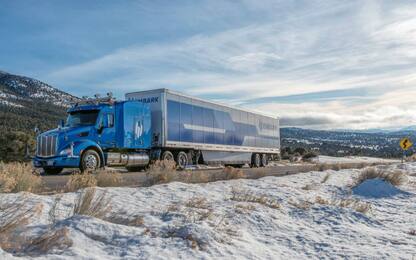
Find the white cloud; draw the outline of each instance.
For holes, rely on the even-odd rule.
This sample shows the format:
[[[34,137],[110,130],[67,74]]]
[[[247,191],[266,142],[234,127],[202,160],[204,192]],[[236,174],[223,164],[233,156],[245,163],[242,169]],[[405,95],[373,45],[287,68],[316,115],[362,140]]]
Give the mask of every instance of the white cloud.
[[[63,83],[85,89],[84,93],[104,89],[116,92],[161,87],[171,88],[202,96],[210,96],[220,99],[230,99],[235,103],[259,97],[280,96],[345,89],[367,88],[382,92],[374,100],[351,103],[339,97],[339,101],[314,103],[284,104],[253,104],[257,109],[273,112],[288,118],[321,118],[325,124],[312,126],[330,128],[366,128],[416,124],[415,106],[407,101],[403,103],[403,95],[414,94],[416,75],[413,71],[416,64],[416,30],[415,7],[396,5],[386,1],[354,1],[343,3],[316,2],[313,6],[306,1],[295,10],[270,4],[270,10],[255,1],[245,1],[244,5],[275,18],[264,22],[216,33],[195,35],[182,40],[144,46],[129,46],[99,58],[52,72],[46,79],[58,86]]]

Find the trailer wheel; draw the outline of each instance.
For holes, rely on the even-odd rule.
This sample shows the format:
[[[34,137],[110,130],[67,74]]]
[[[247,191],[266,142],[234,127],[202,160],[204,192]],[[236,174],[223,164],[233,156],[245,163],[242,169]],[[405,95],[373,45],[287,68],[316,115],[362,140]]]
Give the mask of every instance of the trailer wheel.
[[[261,159],[261,165],[262,167],[266,167],[268,164],[268,158],[267,154],[262,154]]]
[[[101,164],[101,162],[99,154],[94,150],[90,149],[90,150],[85,151],[82,156],[81,163],[80,167],[81,171],[93,171],[99,168]]]
[[[164,160],[174,160],[174,158],[173,154],[169,151],[165,151],[165,153],[164,151],[161,157],[162,162]]]
[[[182,151],[178,153],[176,161],[177,165],[179,169],[184,169],[188,164],[188,157],[186,153]]]
[[[50,175],[55,175],[61,173],[63,170],[63,168],[50,168],[44,167],[46,168],[43,168],[45,174]]]
[[[261,159],[260,154],[253,154],[252,158],[252,162],[251,167],[255,167],[256,168],[260,167],[261,163]]]

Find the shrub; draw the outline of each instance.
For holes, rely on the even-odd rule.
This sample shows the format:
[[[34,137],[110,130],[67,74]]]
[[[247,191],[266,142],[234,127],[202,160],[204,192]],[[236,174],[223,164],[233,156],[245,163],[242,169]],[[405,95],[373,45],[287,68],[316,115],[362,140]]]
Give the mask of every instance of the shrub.
[[[295,147],[294,153],[297,154],[301,155],[302,156],[307,153],[307,150],[305,148],[301,147],[297,147],[296,149]]]
[[[66,190],[70,192],[75,191],[82,188],[91,187],[97,186],[97,180],[93,174],[86,172],[84,173],[76,173],[71,175],[67,183],[66,184]]]
[[[308,151],[310,152],[305,152],[307,153],[303,154],[302,159],[305,161],[307,161],[313,158],[315,158],[319,155],[317,153],[313,151]]]
[[[40,191],[42,185],[42,181],[40,176],[35,174],[33,169],[30,164],[24,163],[9,163],[7,164],[0,162],[0,192],[17,192],[24,191],[33,192]]]
[[[96,174],[97,186],[104,187],[116,187],[121,185],[122,181],[122,177],[121,173],[118,172],[113,170],[99,170]]]

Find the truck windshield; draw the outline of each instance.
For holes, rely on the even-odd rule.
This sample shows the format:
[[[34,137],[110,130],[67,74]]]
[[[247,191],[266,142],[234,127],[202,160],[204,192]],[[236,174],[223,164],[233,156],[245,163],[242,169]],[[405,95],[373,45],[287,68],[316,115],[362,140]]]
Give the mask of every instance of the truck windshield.
[[[73,127],[94,125],[96,122],[99,112],[99,110],[90,110],[86,111],[79,111],[71,112],[68,116],[66,126]]]

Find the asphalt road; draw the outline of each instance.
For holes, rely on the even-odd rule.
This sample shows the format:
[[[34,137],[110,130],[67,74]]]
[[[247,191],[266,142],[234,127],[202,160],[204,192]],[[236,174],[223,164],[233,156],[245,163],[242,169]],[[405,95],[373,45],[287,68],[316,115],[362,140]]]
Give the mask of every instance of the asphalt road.
[[[171,174],[166,178],[161,181],[164,182],[179,181],[191,183],[209,182],[230,179],[229,175],[227,175],[221,167],[217,169],[203,169],[178,171]],[[242,174],[241,178],[255,179],[267,176],[281,176],[314,170],[314,165],[306,164],[304,165],[290,165],[272,166],[264,168],[241,168]],[[159,182],[161,180],[155,180],[154,174],[146,171],[138,172],[128,172],[121,168],[116,170],[120,172],[122,177],[122,186],[139,187],[150,186]],[[46,192],[61,191],[65,190],[65,186],[69,179],[72,171],[67,171],[57,175],[42,175],[45,191]]]

